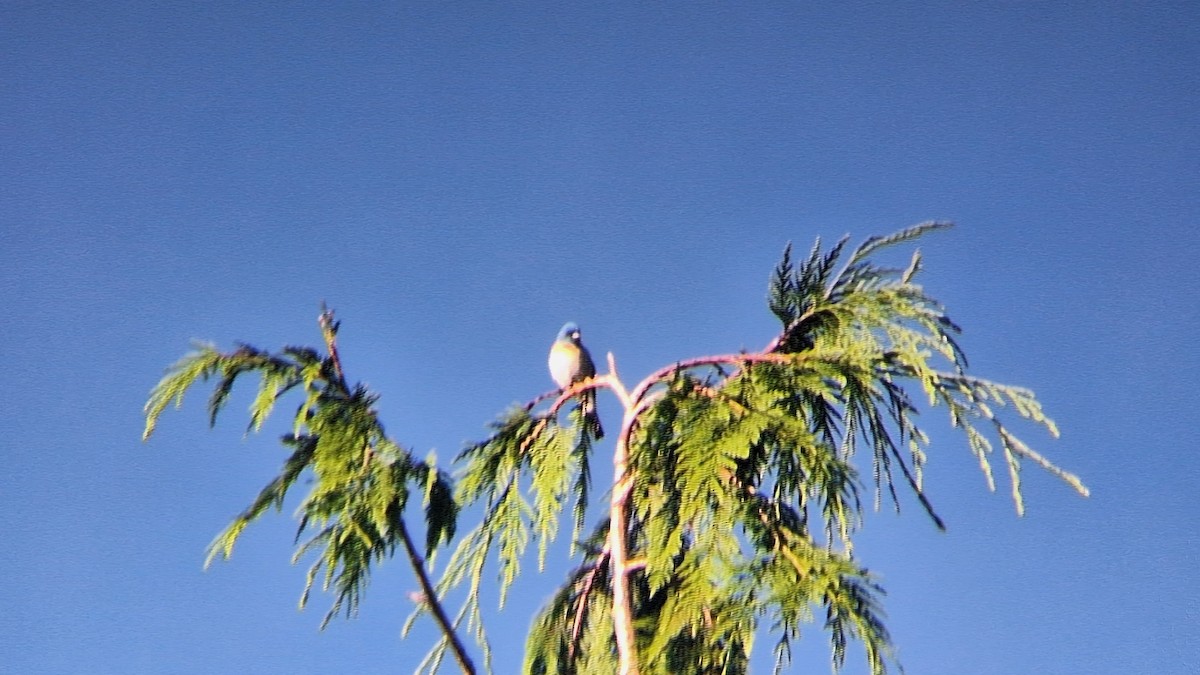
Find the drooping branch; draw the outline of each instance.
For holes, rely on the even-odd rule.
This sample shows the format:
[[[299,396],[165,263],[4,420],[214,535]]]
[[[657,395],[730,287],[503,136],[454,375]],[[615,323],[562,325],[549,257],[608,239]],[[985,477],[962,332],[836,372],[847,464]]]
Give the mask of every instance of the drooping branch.
[[[765,352],[763,353],[745,353],[712,355],[682,360],[660,368],[642,380],[629,394],[631,400],[637,404],[639,411],[645,409],[652,401],[647,398],[646,394],[654,385],[677,373],[694,368],[709,365],[716,366],[724,364],[737,365],[760,362],[789,363],[797,360],[797,355]]]
[[[439,600],[435,589],[426,571],[424,561],[418,553],[403,517],[398,514],[395,519],[396,527],[406,551],[411,566],[421,587],[424,601],[428,606],[463,672],[469,675],[475,675],[475,667]],[[344,394],[349,392],[337,347],[336,337],[341,322],[335,320],[333,311],[323,305],[318,322],[333,368],[337,384]],[[369,444],[364,449],[363,464],[365,468],[371,460],[378,457]]]
[[[557,433],[559,411],[583,394],[606,388],[620,400],[623,417],[613,453],[614,473],[602,552],[589,569],[580,570],[540,623],[535,660],[551,672],[569,672],[581,666],[626,674],[688,664],[696,672],[729,672],[731,661],[713,656],[748,648],[758,614],[729,611],[740,601],[778,605],[786,641],[809,616],[809,604],[825,604],[837,664],[841,664],[847,636],[858,635],[865,645],[872,673],[882,674],[890,643],[875,606],[878,587],[852,557],[850,538],[863,508],[858,495],[858,471],[850,462],[863,442],[871,447],[877,494],[884,485],[898,503],[896,486],[907,484],[939,529],[944,527],[924,491],[921,474],[928,438],[912,420],[917,411],[905,387],[919,384],[934,406],[944,397],[954,421],[992,417],[986,401],[1008,399],[1022,416],[1055,429],[1028,393],[965,378],[966,360],[953,338],[960,331],[938,304],[910,281],[920,268],[919,253],[905,269],[882,268],[866,260],[872,252],[945,225],[931,222],[890,236],[871,238],[851,252],[845,238],[825,252],[818,244],[806,261],[794,268],[786,253],[771,286],[771,307],[783,326],[760,351],[701,356],[664,365],[627,390],[609,353],[608,372],[537,396],[525,406],[518,459],[547,432]],[[1016,460],[1029,459],[1076,486],[1076,481],[997,426],[1020,507]],[[736,521],[739,513],[749,530],[759,530],[756,557],[740,558],[745,542],[714,525]],[[733,562],[739,574],[752,574],[743,590],[722,595],[710,591],[728,570],[712,561]],[[599,631],[588,598],[606,584],[611,596],[610,625]],[[826,527],[827,550],[809,533],[810,509],[818,509]],[[586,429],[566,429],[584,458],[593,448]],[[991,446],[967,425],[971,446],[984,464]],[[929,360],[944,358],[961,378],[934,371]],[[833,552],[835,533],[841,537],[845,553]],[[760,582],[770,584],[771,592],[758,595]]]
[[[589,571],[575,600],[576,604],[570,642],[568,646],[568,661],[574,663],[578,643],[586,615],[587,606],[595,580],[603,566],[609,563],[609,551],[606,545],[597,557],[596,561]]]

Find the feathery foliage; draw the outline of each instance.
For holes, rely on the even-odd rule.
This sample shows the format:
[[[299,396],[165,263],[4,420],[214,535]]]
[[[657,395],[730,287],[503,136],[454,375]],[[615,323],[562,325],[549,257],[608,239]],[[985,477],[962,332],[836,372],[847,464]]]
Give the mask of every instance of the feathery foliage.
[[[804,261],[794,262],[789,246],[770,280],[768,306],[781,322],[781,331],[761,353],[700,357],[661,369],[633,388],[625,426],[629,447],[628,558],[623,567],[634,589],[631,607],[637,630],[636,669],[649,673],[743,673],[760,624],[774,636],[779,669],[785,668],[801,628],[822,609],[836,668],[842,664],[851,637],[861,643],[872,673],[883,673],[893,655],[881,608],[882,589],[853,555],[853,536],[862,521],[858,456],[866,450],[877,507],[884,494],[898,510],[907,489],[939,529],[944,527],[921,483],[929,438],[916,423],[917,405],[911,394],[921,390],[929,406],[946,405],[953,425],[962,428],[991,485],[992,442],[977,423],[990,423],[1009,467],[1016,507],[1022,511],[1017,469],[1024,459],[1046,468],[1086,495],[1083,484],[1033,451],[1002,424],[993,407],[1007,404],[1020,416],[1058,433],[1029,391],[967,376],[967,360],[955,339],[960,329],[915,281],[922,263],[918,252],[903,269],[878,266],[869,257],[889,247],[910,242],[947,224],[927,223],[884,237],[873,237],[851,251],[845,237],[825,251],[818,242]],[[611,596],[589,584],[611,551],[592,551],[535,622],[525,657],[530,673],[610,672],[626,666],[611,641],[602,643],[603,665],[579,644],[589,618],[606,618]]]
[[[501,608],[536,539],[539,571],[571,505],[571,551],[580,562],[533,620],[527,639],[523,672],[539,675],[603,672],[732,674],[747,673],[755,640],[770,635],[779,672],[786,668],[803,627],[820,619],[830,641],[833,668],[842,667],[850,641],[860,643],[873,675],[885,673],[895,660],[881,605],[883,589],[854,553],[853,538],[862,524],[864,483],[873,487],[875,509],[886,499],[898,511],[909,493],[937,528],[945,528],[922,484],[930,439],[916,422],[919,407],[945,408],[994,491],[993,459],[998,452],[1005,464],[1017,513],[1024,510],[1019,473],[1026,460],[1052,473],[1086,496],[1084,484],[1018,439],[1000,418],[1004,408],[1057,436],[1057,428],[1029,390],[975,378],[956,339],[960,329],[916,281],[922,265],[919,251],[903,269],[878,266],[871,256],[949,225],[929,222],[883,237],[873,237],[851,250],[845,237],[825,251],[819,240],[805,259],[794,261],[790,245],[769,280],[768,306],[782,327],[761,352],[703,356],[666,365],[627,390],[609,354],[610,372],[515,407],[493,424],[489,438],[466,448],[455,460],[462,467],[455,484],[429,460],[419,462],[384,433],[368,389],[345,385],[333,338],[338,326],[322,314],[327,352],[289,347],[274,355],[243,345],[226,354],[205,345],[173,366],[146,404],[148,438],[162,412],[198,381],[216,379],[208,410],[214,421],[239,375],[254,371],[261,379],[250,413],[250,429],[260,430],[281,396],[298,389],[303,400],[283,441],[290,453],[280,473],[210,546],[209,558],[228,557],[245,526],[283,501],[289,489],[306,470],[316,479],[299,509],[300,534],[312,533],[295,556],[316,552],[302,603],[317,580],[335,595],[329,617],[355,611],[371,568],[404,544],[424,592],[404,630],[427,611],[433,613],[444,633],[416,670],[434,673],[451,649],[465,672],[473,672],[455,632],[464,629],[475,637],[489,669],[492,655],[481,618],[486,569],[493,565]],[[594,389],[609,389],[625,411],[616,444],[609,512],[587,529],[594,435],[577,405],[561,423],[559,411],[572,399]],[[422,490],[427,532],[425,556],[451,543],[460,509],[480,513],[479,523],[458,540],[434,588],[404,528],[403,511],[412,488]],[[461,587],[463,600],[453,619],[444,614],[439,599]]]
[[[573,435],[552,416],[532,416],[527,408],[514,408],[493,425],[494,433],[487,440],[466,448],[457,459],[467,465],[457,486],[456,501],[463,508],[484,502],[482,522],[460,541],[448,562],[437,591],[441,594],[464,582],[468,584],[469,592],[459,615],[467,617],[468,627],[484,650],[485,661],[490,667],[491,651],[483,631],[480,602],[484,569],[494,543],[500,570],[498,592],[500,607],[505,604],[509,588],[520,572],[522,560],[531,537],[538,540],[538,570],[543,570],[548,544],[557,537],[561,513],[570,493],[574,492],[576,529],[585,515],[588,479],[585,459],[590,450],[590,438],[585,434]],[[444,645],[439,643],[426,661],[433,666],[439,661]],[[522,478],[527,480],[532,502],[525,497]],[[582,410],[576,409],[574,417],[582,423]]]
[[[304,607],[318,578],[322,589],[333,593],[333,603],[322,623],[323,627],[340,612],[352,617],[359,605],[373,564],[391,556],[408,535],[402,519],[411,486],[422,492],[426,527],[426,555],[455,536],[458,510],[449,476],[436,468],[432,458],[422,462],[387,437],[373,407],[377,397],[360,384],[350,388],[343,378],[333,342],[337,327],[328,311],[321,316],[331,354],[323,357],[311,348],[286,347],[276,355],[244,344],[225,354],[210,345],[202,345],[172,366],[153,390],[145,407],[146,423],[143,438],[150,438],[163,411],[172,403],[179,407],[188,388],[210,379],[218,380],[208,402],[209,422],[214,425],[240,375],[258,373],[259,387],[250,409],[250,430],[259,431],[281,397],[299,387],[303,398],[293,418],[293,431],[280,439],[290,452],[280,472],[209,546],[205,566],[218,557],[228,559],[245,528],[273,507],[280,510],[290,489],[304,472],[311,472],[313,485],[298,507],[299,525],[295,540],[311,535],[298,545],[292,562],[314,554],[299,605]]]

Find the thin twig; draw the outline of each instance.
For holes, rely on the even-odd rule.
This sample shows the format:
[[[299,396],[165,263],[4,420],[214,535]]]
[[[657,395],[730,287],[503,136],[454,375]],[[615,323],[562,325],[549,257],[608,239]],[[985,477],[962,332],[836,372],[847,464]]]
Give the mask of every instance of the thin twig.
[[[343,390],[348,390],[336,344],[336,336],[341,322],[334,321],[334,312],[322,303],[322,310],[318,320],[327,349],[329,353],[337,380]]]

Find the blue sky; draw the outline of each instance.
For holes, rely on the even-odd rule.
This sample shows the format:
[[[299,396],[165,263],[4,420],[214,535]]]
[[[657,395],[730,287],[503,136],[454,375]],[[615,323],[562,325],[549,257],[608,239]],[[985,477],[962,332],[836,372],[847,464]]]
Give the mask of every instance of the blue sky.
[[[421,456],[433,448],[446,462],[505,408],[550,389],[544,352],[563,321],[578,320],[594,354],[612,351],[630,381],[678,358],[763,346],[777,328],[764,303],[767,277],[785,243],[884,233],[931,218],[960,223],[923,241],[927,287],[961,325],[976,374],[1034,388],[1064,432],[1057,442],[1024,427],[1026,440],[1084,478],[1094,495],[1086,500],[1031,467],[1024,474],[1028,515],[1017,519],[1003,486],[993,495],[939,409],[925,414],[934,438],[927,486],[950,530],[939,534],[913,504],[869,516],[858,552],[890,592],[885,605],[902,662],[911,674],[1192,673],[1200,658],[1196,621],[1200,467],[1195,436],[1200,233],[1200,11],[1194,3],[687,3],[153,3],[6,2],[0,9],[0,341],[5,472],[0,473],[0,665],[17,673],[410,672],[433,632],[397,639],[413,580],[400,559],[378,568],[358,618],[317,631],[328,597],[297,613],[304,568],[291,566],[292,506],[250,529],[230,562],[201,571],[204,546],[279,468],[282,421],[259,436],[243,437],[245,391],[211,432],[199,390],[142,445],[141,403],[162,373],[196,339],[271,347],[320,341],[314,318],[325,299],[343,319],[341,348],[350,377],[372,385],[391,435]],[[504,613],[490,617],[499,673],[515,672],[527,622],[570,564],[561,554],[543,574],[525,578]],[[814,624],[797,658],[797,673],[827,669],[825,638]]]

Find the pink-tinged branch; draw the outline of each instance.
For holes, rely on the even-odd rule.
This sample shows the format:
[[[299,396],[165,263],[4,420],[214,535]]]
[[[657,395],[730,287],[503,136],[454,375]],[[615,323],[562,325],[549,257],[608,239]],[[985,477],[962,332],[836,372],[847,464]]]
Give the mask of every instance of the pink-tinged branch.
[[[653,385],[681,371],[703,366],[728,364],[737,365],[760,362],[786,363],[795,360],[795,355],[776,353],[738,353],[697,357],[680,361],[661,368],[642,380],[632,392],[630,397],[635,401],[640,401]]]
[[[541,394],[525,404],[524,409],[527,411],[531,410],[543,401],[553,398],[556,399],[547,412],[553,416],[566,402],[584,392],[593,389],[612,388],[613,377],[609,375],[601,375],[573,383],[569,387],[549,391]]]
[[[607,355],[609,373],[594,380],[611,389],[620,400],[624,413],[613,456],[614,470],[613,486],[610,498],[610,525],[607,544],[609,555],[612,597],[611,616],[618,655],[619,675],[639,675],[640,670],[633,619],[633,600],[628,576],[629,572],[627,542],[628,516],[627,503],[635,478],[628,470],[630,432],[637,416],[632,398],[618,376],[614,357],[610,351]]]
[[[680,361],[674,364],[659,369],[641,381],[630,394],[630,398],[635,402],[637,412],[641,412],[652,402],[647,398],[647,394],[651,387],[682,371],[703,366],[712,366],[725,364],[734,365],[741,365],[764,362],[783,363],[794,362],[798,356],[794,354],[770,353],[739,353],[698,357]]]
[[[628,574],[627,528],[628,522],[627,499],[631,492],[634,477],[628,473],[628,427],[632,425],[631,411],[627,409],[614,454],[614,483],[610,503],[610,527],[607,545],[611,553],[612,617],[619,662],[619,675],[638,675],[640,671],[633,620],[633,606]]]

